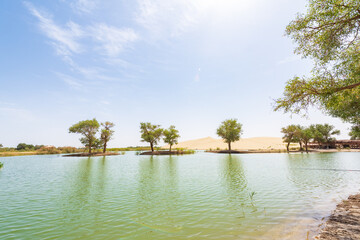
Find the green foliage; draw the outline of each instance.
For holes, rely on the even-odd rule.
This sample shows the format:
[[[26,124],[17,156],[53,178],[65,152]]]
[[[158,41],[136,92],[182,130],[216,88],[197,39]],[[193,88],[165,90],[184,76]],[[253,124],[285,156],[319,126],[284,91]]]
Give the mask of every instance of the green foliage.
[[[37,151],[38,154],[59,154],[63,152],[55,147],[51,146],[52,147],[43,147],[38,150]]]
[[[147,146],[135,146],[137,147],[129,146],[131,147],[119,148],[110,148],[107,150],[112,151],[146,151],[151,150],[151,148]]]
[[[351,138],[351,140],[360,140],[360,125],[355,125],[351,127],[351,131],[350,131],[349,135]]]
[[[172,147],[172,146],[178,143],[179,136],[180,138],[179,132],[176,128],[175,130],[175,126],[171,125],[169,129],[165,129],[163,132],[164,137],[163,140],[165,143],[169,144],[170,148],[170,152]]]
[[[289,149],[290,143],[295,143],[300,142],[302,127],[299,125],[290,125],[281,129],[281,133],[283,133],[283,141],[287,143],[287,151],[291,150]]]
[[[81,121],[75,124],[69,128],[69,132],[72,133],[78,133],[82,135],[83,135],[83,137],[79,139],[81,143],[88,148],[89,153],[91,153],[91,151],[94,146],[97,148],[99,144],[99,140],[95,136],[99,129],[100,125],[96,119],[94,118],[95,119]]]
[[[103,145],[103,153],[107,152],[106,151],[107,143],[112,139],[114,132],[115,131],[110,128],[112,128],[116,125],[114,123],[107,121],[105,123],[101,123],[101,124],[103,127],[102,131],[101,129],[101,134],[100,138]]]
[[[332,141],[337,140],[331,135],[339,135],[340,133],[340,131],[335,129],[335,127],[331,125],[327,124],[314,124],[316,125],[311,125],[310,128],[312,131],[314,135],[314,141],[318,142],[319,144],[324,143],[329,143]]]
[[[63,153],[75,153],[79,151],[77,148],[73,147],[66,146],[68,147],[58,147],[58,150],[62,151],[60,152]]]
[[[224,142],[227,143],[228,143],[229,148],[229,152],[231,149],[231,143],[236,141],[240,140],[240,136],[242,133],[242,124],[238,123],[237,119],[228,119],[224,121],[223,121],[217,130],[217,135],[223,138]]]
[[[3,168],[3,164],[4,163],[0,162],[0,169]]]
[[[308,143],[314,138],[314,134],[311,128],[309,127],[302,127],[300,133],[299,140],[305,144],[306,151],[308,151]]]
[[[21,151],[30,151],[35,150],[35,146],[31,144],[21,143],[19,143],[16,148],[16,150]]]
[[[140,130],[141,134],[142,142],[146,142],[150,143],[151,151],[154,151],[154,145],[158,144],[159,141],[163,133],[163,129],[160,128],[160,125],[154,125],[148,122],[146,123],[140,123]]]
[[[360,123],[360,69],[359,65],[360,59],[360,43],[358,33],[360,29],[360,1],[309,0],[308,9],[306,14],[299,14],[287,27],[286,32],[298,45],[295,52],[301,55],[305,58],[312,58],[315,64],[310,77],[295,77],[287,82],[284,93],[284,97],[276,100],[275,110],[283,109],[286,112],[299,113],[307,108],[311,105],[316,105],[332,116],[338,117],[349,122],[356,123]]]

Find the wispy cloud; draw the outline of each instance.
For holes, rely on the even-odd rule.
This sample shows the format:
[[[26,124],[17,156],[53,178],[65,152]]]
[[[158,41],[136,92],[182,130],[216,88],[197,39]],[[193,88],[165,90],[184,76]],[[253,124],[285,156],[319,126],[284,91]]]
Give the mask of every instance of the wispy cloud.
[[[127,28],[123,28],[123,29],[108,25],[104,23],[100,23],[102,24],[97,24],[89,28],[90,30],[89,32],[92,38],[100,44],[101,54],[106,55],[110,57],[114,57],[123,51],[126,46],[135,41],[140,37],[135,33],[133,29]]]
[[[37,9],[29,2],[25,2],[26,7],[29,9],[30,13],[36,17],[39,21],[39,26],[43,33],[51,40],[51,44],[55,47],[56,51],[59,55],[65,56],[70,55],[74,53],[80,53],[82,48],[77,40],[85,35],[84,33],[79,25],[71,21],[66,24],[66,27],[62,27],[54,23],[51,16],[44,12],[42,12]]]
[[[121,81],[122,78],[110,76],[109,67],[116,63],[120,53],[126,49],[131,47],[131,44],[139,39],[138,35],[132,28],[120,28],[103,23],[95,23],[91,25],[83,26],[71,21],[62,26],[54,22],[52,16],[44,11],[41,11],[29,2],[25,2],[25,5],[33,16],[35,16],[39,22],[39,27],[43,33],[50,41],[56,52],[61,58],[70,68],[74,73],[81,75],[80,79],[84,79],[92,80],[92,84],[98,84],[102,81]],[[79,88],[84,85],[75,77],[71,77],[67,75],[61,75],[60,77],[65,83],[73,88]],[[94,1],[77,1],[73,3],[80,9],[87,7],[91,7]],[[84,67],[81,63],[85,56],[88,63],[90,55],[95,65]],[[126,61],[121,60],[120,67],[125,67]],[[106,59],[99,64],[98,62],[99,57]]]
[[[90,13],[95,9],[97,5],[97,1],[91,0],[77,0],[73,2],[71,2],[71,6],[75,12],[80,13]]]
[[[60,79],[64,81],[66,84],[72,88],[76,89],[80,89],[83,85],[80,81],[68,75],[60,73],[56,73]]]
[[[197,6],[194,1],[184,0],[172,0],[168,1],[158,0],[138,0],[138,10],[135,15],[135,21],[143,27],[149,31],[154,38],[167,37],[172,37],[180,35],[188,30],[195,25],[198,21],[199,16],[199,12]]]

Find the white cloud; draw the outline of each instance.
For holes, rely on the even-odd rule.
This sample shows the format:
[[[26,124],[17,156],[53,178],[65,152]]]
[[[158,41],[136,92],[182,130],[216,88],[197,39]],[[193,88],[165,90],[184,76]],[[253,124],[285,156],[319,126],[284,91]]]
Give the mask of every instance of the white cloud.
[[[205,29],[222,28],[232,24],[236,21],[238,25],[243,23],[240,18],[245,21],[251,9],[256,9],[260,0],[176,0],[137,0],[138,7],[135,13],[135,21],[141,26],[146,29],[155,40],[180,36],[195,29],[200,30],[203,25]]]
[[[62,27],[55,24],[51,17],[47,14],[36,9],[31,3],[25,2],[25,4],[31,13],[33,15],[39,20],[39,24],[40,28],[47,37],[51,40],[51,44],[55,47],[56,51],[59,55],[65,56],[70,55],[74,53],[81,53],[81,46],[77,40],[82,37],[83,37],[84,33],[79,25],[71,21],[67,23],[66,27]]]
[[[83,86],[80,82],[80,81],[68,75],[67,75],[60,73],[56,73],[60,79],[61,79],[68,85],[72,88],[78,89],[82,87]]]
[[[72,1],[71,6],[75,12],[80,13],[90,13],[95,9],[97,5],[97,1],[91,0],[77,0],[73,2]]]
[[[133,29],[127,28],[119,28],[102,23],[103,24],[97,24],[89,28],[90,30],[91,37],[100,44],[101,54],[106,55],[110,57],[114,57],[123,51],[126,46],[135,41],[140,37],[135,33]]]
[[[193,1],[185,0],[170,0],[166,1],[160,0],[138,0],[138,10],[135,15],[135,21],[150,32],[152,35],[152,37],[158,38],[166,36],[168,37],[172,37],[180,35],[196,24],[198,20],[199,15],[197,14],[199,13],[197,8]]]

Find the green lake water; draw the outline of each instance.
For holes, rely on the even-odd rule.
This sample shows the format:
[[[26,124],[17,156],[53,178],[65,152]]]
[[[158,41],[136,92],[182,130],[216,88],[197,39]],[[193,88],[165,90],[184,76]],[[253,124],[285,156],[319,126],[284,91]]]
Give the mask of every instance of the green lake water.
[[[307,233],[314,235],[326,216],[335,208],[337,202],[351,194],[359,191],[360,171],[341,171],[345,170],[360,170],[360,153],[294,154],[269,154],[223,155],[200,152],[193,155],[177,156],[138,156],[133,152],[129,152],[124,155],[92,158],[66,158],[59,155],[28,156],[0,158],[5,167],[0,170],[0,239],[176,239],[306,239]]]

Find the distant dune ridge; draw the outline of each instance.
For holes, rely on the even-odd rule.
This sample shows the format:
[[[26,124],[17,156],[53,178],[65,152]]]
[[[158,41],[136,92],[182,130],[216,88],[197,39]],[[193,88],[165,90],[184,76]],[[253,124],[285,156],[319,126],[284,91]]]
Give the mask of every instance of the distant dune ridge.
[[[244,138],[239,141],[232,143],[232,150],[257,150],[262,149],[260,150],[282,149],[280,150],[286,149],[286,145],[283,142],[282,138],[276,137],[257,137],[253,138]],[[215,139],[211,137],[208,137],[199,139],[181,142],[172,148],[184,148],[197,150],[218,149],[216,148],[224,149],[228,148],[227,144],[221,139]],[[164,148],[168,148],[168,146],[164,146]]]

